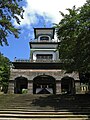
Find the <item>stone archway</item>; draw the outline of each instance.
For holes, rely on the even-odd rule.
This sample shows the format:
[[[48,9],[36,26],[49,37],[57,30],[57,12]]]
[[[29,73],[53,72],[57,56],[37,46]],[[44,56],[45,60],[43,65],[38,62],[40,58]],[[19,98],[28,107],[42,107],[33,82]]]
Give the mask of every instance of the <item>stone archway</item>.
[[[40,75],[40,76],[35,77],[33,81],[33,94],[55,94],[56,92],[56,85],[55,78],[51,77],[53,76],[44,75]]]
[[[15,78],[14,89],[14,93],[19,94],[21,94],[22,93],[22,89],[27,89],[28,87],[28,82],[27,78],[20,76],[22,77],[19,77]]]
[[[62,78],[61,81],[61,93],[64,94],[74,94],[75,92],[75,82],[73,78],[71,77],[66,76]]]

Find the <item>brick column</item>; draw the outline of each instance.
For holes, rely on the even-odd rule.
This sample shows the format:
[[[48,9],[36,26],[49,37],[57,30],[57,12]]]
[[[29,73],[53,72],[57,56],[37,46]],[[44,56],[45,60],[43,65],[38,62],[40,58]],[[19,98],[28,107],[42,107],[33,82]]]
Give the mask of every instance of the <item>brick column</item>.
[[[59,81],[57,82],[56,83],[56,94],[61,94],[61,82]]]
[[[81,93],[80,86],[80,82],[75,81],[75,86],[76,94],[77,94]]]
[[[14,80],[10,80],[9,82],[8,91],[9,94],[14,94]]]
[[[33,94],[33,82],[32,81],[28,81],[28,94]]]

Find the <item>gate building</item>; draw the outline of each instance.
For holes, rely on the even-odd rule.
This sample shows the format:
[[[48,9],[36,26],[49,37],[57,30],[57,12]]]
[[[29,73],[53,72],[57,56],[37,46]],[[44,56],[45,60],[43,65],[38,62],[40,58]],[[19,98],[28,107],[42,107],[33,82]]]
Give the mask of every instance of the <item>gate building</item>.
[[[12,62],[13,68],[12,66],[11,71],[9,83],[8,93],[14,93],[18,94],[22,93],[23,90],[27,90],[27,93],[30,94],[76,94],[81,92],[80,81],[79,76],[77,72],[70,73],[70,74],[63,70],[63,64],[64,63],[60,62],[60,55],[58,49],[59,44],[60,46],[60,41],[57,39],[55,39],[55,28],[34,28],[34,33],[35,39],[29,42],[30,48],[30,59],[27,60],[21,59],[14,58],[16,59]]]

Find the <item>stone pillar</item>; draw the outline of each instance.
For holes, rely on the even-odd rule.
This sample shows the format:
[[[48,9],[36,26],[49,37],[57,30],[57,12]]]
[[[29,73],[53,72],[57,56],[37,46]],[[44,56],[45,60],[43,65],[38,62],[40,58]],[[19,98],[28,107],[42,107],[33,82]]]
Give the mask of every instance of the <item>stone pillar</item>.
[[[80,86],[80,82],[79,81],[75,81],[75,86],[76,94],[77,94],[81,93]]]
[[[56,94],[61,94],[61,82],[60,81],[56,81]]]
[[[8,91],[9,94],[14,94],[14,80],[10,80],[9,82]]]
[[[28,81],[28,94],[33,94],[33,82],[32,81]]]

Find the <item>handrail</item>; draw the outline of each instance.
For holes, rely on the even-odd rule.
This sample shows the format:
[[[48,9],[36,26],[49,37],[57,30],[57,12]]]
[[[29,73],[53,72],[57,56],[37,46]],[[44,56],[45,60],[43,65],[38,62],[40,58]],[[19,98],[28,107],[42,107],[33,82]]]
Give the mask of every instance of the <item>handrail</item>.
[[[35,63],[45,63],[43,62],[48,63],[48,62],[51,63],[60,62],[60,59],[57,60],[45,59],[34,60],[28,59],[15,59],[14,62],[22,62]]]
[[[32,42],[37,43],[44,43],[42,42],[51,43],[57,43],[61,41],[57,40],[49,40],[51,41],[43,40],[40,41],[36,39],[34,40],[30,40],[31,44]]]

